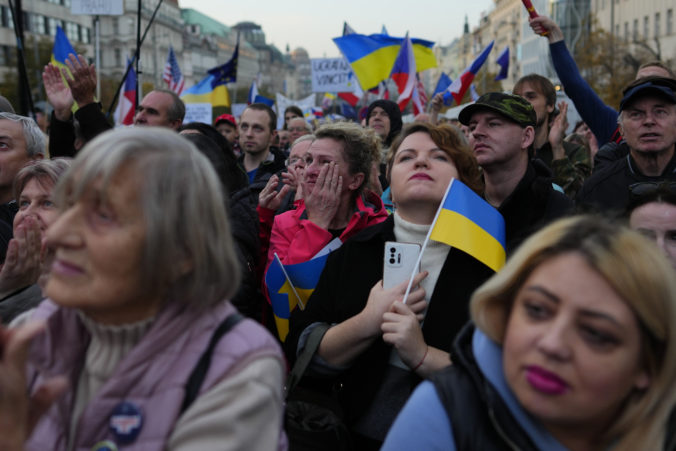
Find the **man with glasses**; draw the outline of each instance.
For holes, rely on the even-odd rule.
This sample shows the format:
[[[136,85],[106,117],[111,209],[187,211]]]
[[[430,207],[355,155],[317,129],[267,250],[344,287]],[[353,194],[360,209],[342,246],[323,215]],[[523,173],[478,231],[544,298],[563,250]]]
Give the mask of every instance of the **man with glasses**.
[[[304,135],[308,135],[312,133],[312,129],[309,123],[306,122],[304,118],[298,117],[294,117],[289,121],[287,125],[287,129],[290,135],[289,140],[290,143],[295,143],[297,139]]]
[[[578,206],[584,209],[620,212],[626,208],[630,199],[630,186],[640,182],[659,182],[663,180],[676,180],[676,159],[675,155],[676,137],[676,80],[662,77],[645,77],[632,82],[623,92],[624,96],[620,104],[620,113],[618,119],[619,128],[629,148],[629,155],[597,171],[585,182],[578,195]]]

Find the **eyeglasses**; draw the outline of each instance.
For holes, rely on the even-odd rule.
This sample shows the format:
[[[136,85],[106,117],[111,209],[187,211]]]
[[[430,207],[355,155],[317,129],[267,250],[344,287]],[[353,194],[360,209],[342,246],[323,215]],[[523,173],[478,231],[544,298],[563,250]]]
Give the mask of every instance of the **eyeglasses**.
[[[676,181],[656,181],[654,182],[640,182],[632,184],[629,187],[630,195],[635,198],[646,196],[651,196],[661,192],[676,195]]]
[[[289,127],[286,129],[290,132],[300,132],[307,131],[307,128],[303,127]]]
[[[290,157],[285,161],[285,165],[288,167],[290,166],[294,166],[298,163],[302,161],[305,161],[300,157]]]

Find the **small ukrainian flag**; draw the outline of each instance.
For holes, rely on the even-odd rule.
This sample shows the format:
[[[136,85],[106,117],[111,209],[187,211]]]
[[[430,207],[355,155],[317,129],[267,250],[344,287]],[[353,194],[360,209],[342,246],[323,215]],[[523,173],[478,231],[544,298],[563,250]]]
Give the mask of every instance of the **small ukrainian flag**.
[[[436,241],[445,243],[469,254],[497,272],[504,266],[506,258],[506,239],[504,219],[497,210],[457,179],[453,179],[449,186],[431,233],[430,238]]]
[[[269,266],[265,276],[265,283],[274,314],[280,340],[284,342],[289,330],[289,320],[291,312],[298,306],[304,309],[318,282],[329,255],[327,254],[305,262],[291,265],[283,265],[276,255]]]

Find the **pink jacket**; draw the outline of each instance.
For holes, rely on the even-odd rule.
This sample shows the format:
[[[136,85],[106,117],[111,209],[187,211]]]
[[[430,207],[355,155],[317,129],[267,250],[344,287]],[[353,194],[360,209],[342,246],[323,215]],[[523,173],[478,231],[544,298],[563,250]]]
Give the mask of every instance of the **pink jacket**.
[[[272,229],[266,269],[277,253],[283,264],[290,264],[301,263],[309,260],[329,243],[333,240],[333,236],[328,230],[324,229],[307,219],[304,204],[300,203],[296,210],[288,211],[275,217]],[[380,198],[369,190],[356,199],[356,210],[339,238],[343,242],[358,232],[369,226],[377,224],[385,220],[388,215]]]

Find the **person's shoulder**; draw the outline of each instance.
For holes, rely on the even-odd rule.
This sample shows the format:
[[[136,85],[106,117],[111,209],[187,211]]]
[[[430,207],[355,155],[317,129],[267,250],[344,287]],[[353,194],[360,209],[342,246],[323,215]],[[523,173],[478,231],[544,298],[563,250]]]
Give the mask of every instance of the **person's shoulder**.
[[[590,192],[596,189],[600,186],[607,186],[608,181],[616,178],[622,176],[627,167],[627,158],[621,158],[619,159],[608,163],[597,171],[593,172],[591,176],[587,178],[580,191],[581,194]]]

